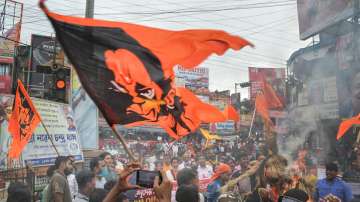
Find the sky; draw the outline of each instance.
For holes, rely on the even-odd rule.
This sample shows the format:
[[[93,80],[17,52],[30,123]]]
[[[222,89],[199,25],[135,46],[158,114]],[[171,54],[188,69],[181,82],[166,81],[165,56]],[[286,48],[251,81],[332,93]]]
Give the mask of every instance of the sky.
[[[275,68],[285,68],[287,60],[293,52],[308,45],[311,41],[300,41],[299,34],[296,0],[158,0],[154,1],[144,0],[95,0],[95,14],[93,18],[132,23],[172,30],[195,29],[219,29],[244,38],[255,44],[255,48],[247,47],[239,51],[228,50],[224,56],[212,55],[199,66],[210,68],[210,90],[230,90],[234,93],[234,84],[248,81],[248,67]],[[24,6],[21,42],[31,44],[31,34],[54,35],[54,31],[37,5],[38,0],[19,0]],[[62,14],[78,16],[85,16],[86,0],[47,0],[46,4],[50,10]],[[243,98],[248,97],[248,88],[238,90]]]

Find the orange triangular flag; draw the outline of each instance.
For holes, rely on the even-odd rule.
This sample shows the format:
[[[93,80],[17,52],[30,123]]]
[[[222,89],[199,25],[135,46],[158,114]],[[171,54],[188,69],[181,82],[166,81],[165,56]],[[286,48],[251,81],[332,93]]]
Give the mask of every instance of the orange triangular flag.
[[[256,98],[255,103],[256,112],[259,113],[264,120],[264,121],[269,122],[272,126],[272,121],[271,121],[269,113],[269,109],[267,101],[265,96],[264,93],[259,93]]]
[[[268,104],[268,108],[272,109],[273,108],[283,108],[283,104],[282,103],[272,86],[264,79],[263,81],[264,83],[264,95]]]
[[[360,124],[360,114],[356,116],[346,120],[342,121],[339,127],[336,139],[338,140],[342,137],[344,136],[344,135],[353,125]]]
[[[236,110],[232,105],[227,105],[224,110],[224,112],[223,112],[226,119],[228,120],[232,120],[236,122],[238,122],[240,119],[240,117]]]
[[[9,152],[9,157],[13,159],[19,157],[22,151],[31,138],[33,132],[36,128],[40,121],[40,117],[33,104],[30,98],[21,81],[18,79],[18,85],[15,96],[14,101],[13,109],[11,117],[9,121],[9,125],[8,129],[12,137],[12,141]]]

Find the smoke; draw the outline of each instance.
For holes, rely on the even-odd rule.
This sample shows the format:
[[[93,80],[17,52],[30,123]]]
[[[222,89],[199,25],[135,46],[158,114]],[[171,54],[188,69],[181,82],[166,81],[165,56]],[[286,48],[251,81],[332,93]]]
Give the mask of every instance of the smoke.
[[[278,137],[278,144],[279,154],[283,155],[289,162],[290,166],[293,160],[293,155],[296,154],[299,149],[303,147],[308,137],[313,133],[319,129],[316,123],[315,116],[316,118],[314,111],[309,109],[304,109],[301,111],[301,115],[308,121],[304,122],[299,120],[299,110],[294,110],[288,114],[287,119],[285,120],[290,127],[289,130],[295,132],[289,135],[283,136]]]
[[[294,69],[294,77],[300,80],[299,84],[292,86],[291,96],[295,98],[289,107],[287,118],[281,124],[287,124],[290,133],[283,136],[278,136],[278,144],[279,154],[283,155],[289,161],[290,165],[296,156],[299,149],[303,149],[306,142],[317,147],[312,149],[323,148],[325,153],[330,149],[330,143],[326,133],[326,128],[324,120],[338,118],[339,107],[337,98],[336,77],[336,62],[330,49],[325,48],[322,57],[310,60],[306,60],[306,55],[301,56],[295,60],[293,65]]]

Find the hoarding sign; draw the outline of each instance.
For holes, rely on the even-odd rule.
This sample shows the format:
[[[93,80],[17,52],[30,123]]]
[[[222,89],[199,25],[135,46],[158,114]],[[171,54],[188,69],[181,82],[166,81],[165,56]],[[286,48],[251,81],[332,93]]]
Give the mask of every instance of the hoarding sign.
[[[215,92],[211,93],[209,98],[210,100],[210,104],[216,107],[220,110],[222,111],[224,110],[226,106],[230,104],[230,91],[222,91],[220,92]],[[215,123],[211,123],[210,126],[210,130],[212,133],[225,134],[231,133],[235,132],[235,122],[233,121],[227,121],[225,122]]]
[[[201,95],[208,95],[209,93],[209,68],[199,67],[192,69],[186,69],[178,65],[175,69],[176,80],[178,80],[180,86],[180,83],[185,85],[185,87],[189,89],[196,94]]]
[[[99,132],[98,125],[98,111],[97,107],[82,87],[80,82],[74,69],[75,68],[71,68],[71,84],[72,82],[71,89],[72,87],[71,96],[71,106],[74,113],[74,120],[77,126],[77,129],[82,147],[84,149],[98,149],[98,130]]]
[[[250,87],[250,100],[255,101],[256,96],[259,91],[263,89],[263,83],[262,79],[265,78],[267,82],[271,85],[282,102],[282,103],[286,103],[285,100],[285,92],[286,87],[285,82],[285,69],[283,68],[261,68],[249,67],[249,80],[251,84]]]
[[[5,32],[3,36],[5,38],[0,38],[0,63],[3,63],[12,64],[14,60],[14,52],[16,44],[16,41],[19,41],[20,37],[20,29],[21,25],[20,22],[18,22],[11,28]]]
[[[64,156],[73,155],[77,161],[83,161],[83,156],[79,142],[80,143],[76,130],[76,127],[73,121],[72,113],[68,105],[49,101],[41,99],[32,98],[34,104],[48,130],[55,145],[60,154]],[[29,142],[26,146],[22,153],[23,161],[30,162],[32,166],[42,166],[54,164],[57,155],[44,128],[39,124]],[[6,159],[11,141],[11,137],[8,131],[8,118],[10,118],[13,99],[13,96],[5,95],[0,95],[0,99],[3,103],[0,110],[5,113],[1,114],[2,121],[0,123],[0,168],[6,168]]]
[[[304,40],[318,33],[324,29],[337,23],[350,17],[354,15],[354,0],[297,0],[297,4],[299,24],[300,39]]]
[[[54,64],[60,65],[64,65],[64,63],[65,57],[64,52],[61,48],[60,43],[57,42],[53,37],[38,35],[32,35],[31,43],[32,47],[32,55],[31,66],[32,70],[36,70],[37,66],[47,66],[51,67]],[[56,54],[54,58],[54,53],[56,50]],[[56,48],[54,47],[55,45],[56,43]]]

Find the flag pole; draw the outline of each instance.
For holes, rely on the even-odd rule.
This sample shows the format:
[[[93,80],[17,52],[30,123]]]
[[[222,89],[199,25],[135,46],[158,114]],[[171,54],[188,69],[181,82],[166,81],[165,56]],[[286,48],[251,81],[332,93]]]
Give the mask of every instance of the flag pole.
[[[256,105],[255,105],[252,118],[250,127],[248,137],[248,139],[251,135],[253,125],[256,113]]]
[[[58,156],[60,156],[60,154],[57,149],[47,129],[47,128],[43,122],[40,116],[39,117],[41,124],[45,130],[48,136],[55,151]]]
[[[116,136],[119,140],[123,146],[125,150],[131,159],[131,160],[136,161],[136,159],[134,155],[130,150],[127,145],[125,139],[121,136],[123,135],[120,135],[116,129],[115,125],[114,123],[111,127],[113,131],[116,135]]]

